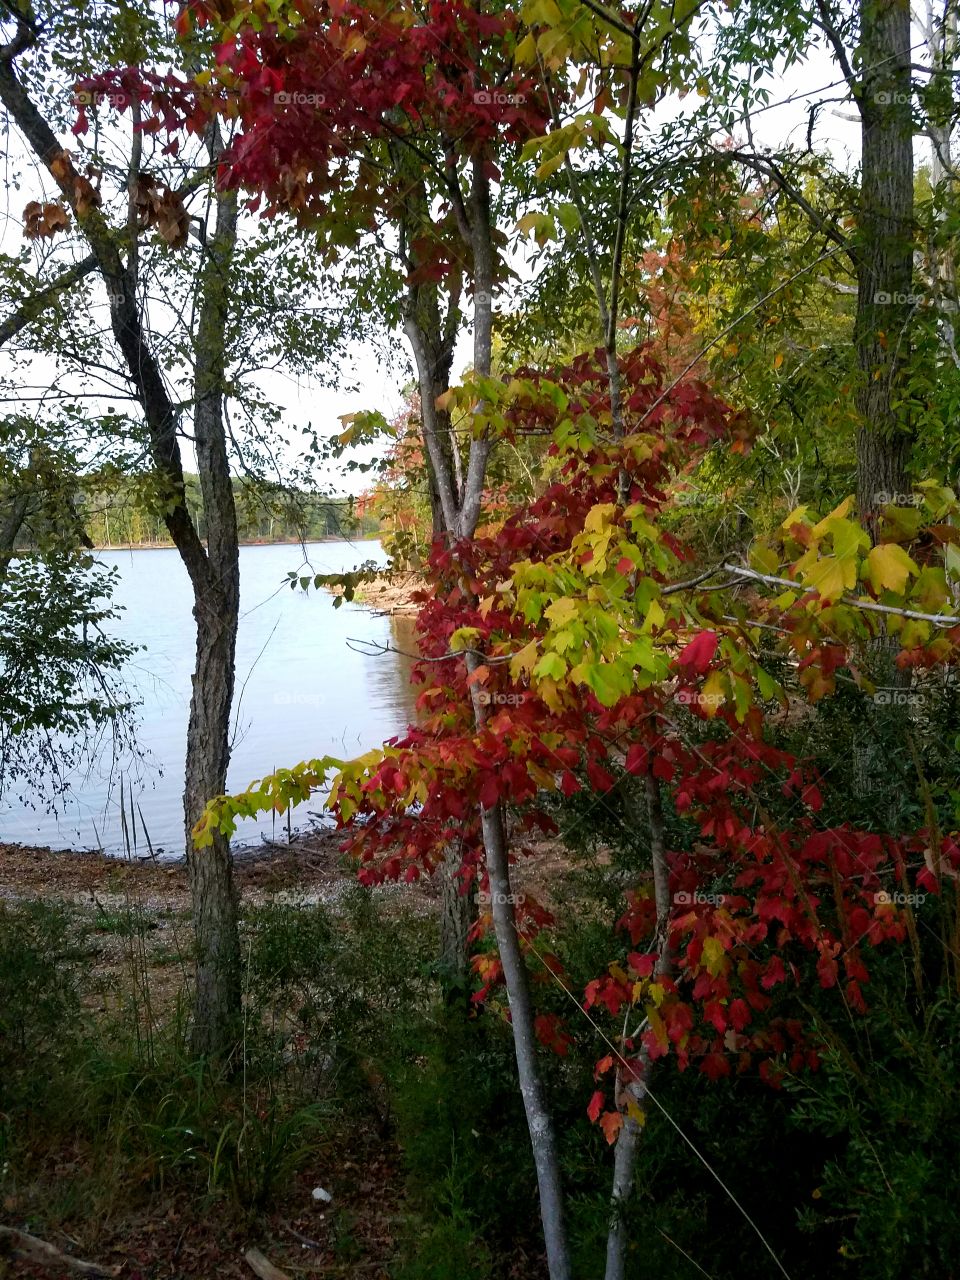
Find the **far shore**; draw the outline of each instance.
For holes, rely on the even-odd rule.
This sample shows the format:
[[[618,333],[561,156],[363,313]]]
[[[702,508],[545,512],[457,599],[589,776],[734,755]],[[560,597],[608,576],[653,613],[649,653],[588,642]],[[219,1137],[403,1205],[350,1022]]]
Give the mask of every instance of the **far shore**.
[[[382,536],[379,532],[360,535],[331,535],[308,539],[292,538],[270,539],[241,539],[239,545],[243,547],[301,545],[305,543],[309,545],[317,543],[361,542],[377,540]],[[121,543],[97,544],[91,549],[97,551],[144,550],[175,549],[173,542],[141,542],[137,543]]]

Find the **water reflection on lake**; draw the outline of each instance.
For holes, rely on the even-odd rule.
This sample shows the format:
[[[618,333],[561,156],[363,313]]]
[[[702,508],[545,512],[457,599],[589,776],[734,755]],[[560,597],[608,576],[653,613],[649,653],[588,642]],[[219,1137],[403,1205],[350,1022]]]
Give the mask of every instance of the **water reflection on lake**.
[[[238,790],[275,768],[326,754],[349,757],[362,753],[402,730],[413,717],[414,692],[409,686],[410,657],[382,650],[384,646],[413,653],[412,620],[380,616],[354,603],[335,609],[328,593],[292,591],[283,581],[286,572],[301,568],[302,552],[299,546],[259,546],[241,548],[241,618],[238,642],[234,740],[229,787]],[[143,762],[102,760],[90,776],[74,780],[74,794],[59,817],[8,803],[0,806],[0,838],[4,841],[122,851],[119,780],[130,787],[154,848],[173,855],[182,852],[182,779],[194,646],[191,590],[184,567],[174,549],[97,552],[98,558],[121,572],[114,601],[125,609],[115,630],[142,648],[130,662],[128,684],[142,701],[138,734]],[[309,565],[314,572],[339,572],[369,560],[386,563],[378,542],[308,544]],[[249,842],[272,832],[271,819],[241,823],[237,840]],[[319,807],[319,798],[294,813],[294,823]],[[146,852],[147,842],[137,821],[138,852]]]

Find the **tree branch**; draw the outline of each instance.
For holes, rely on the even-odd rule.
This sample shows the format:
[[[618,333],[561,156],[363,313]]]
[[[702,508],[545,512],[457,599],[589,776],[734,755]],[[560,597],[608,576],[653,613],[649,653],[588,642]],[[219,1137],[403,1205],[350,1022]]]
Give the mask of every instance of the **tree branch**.
[[[55,299],[57,295],[87,277],[97,269],[97,258],[92,254],[71,266],[23,302],[17,310],[0,323],[0,346],[34,322]]]

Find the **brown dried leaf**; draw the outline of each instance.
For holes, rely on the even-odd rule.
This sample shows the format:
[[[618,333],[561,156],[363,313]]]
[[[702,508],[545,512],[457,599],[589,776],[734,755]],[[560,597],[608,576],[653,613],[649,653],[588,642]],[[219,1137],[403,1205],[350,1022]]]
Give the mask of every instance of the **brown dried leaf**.
[[[24,236],[29,239],[48,238],[54,236],[58,231],[67,229],[70,224],[69,214],[60,204],[52,202],[42,204],[32,200],[24,209]]]

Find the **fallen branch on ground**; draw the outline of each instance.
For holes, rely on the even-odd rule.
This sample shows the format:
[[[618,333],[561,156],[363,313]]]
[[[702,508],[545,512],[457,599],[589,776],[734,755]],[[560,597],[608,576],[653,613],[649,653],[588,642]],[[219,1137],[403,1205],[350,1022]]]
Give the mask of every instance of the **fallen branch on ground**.
[[[289,1280],[288,1274],[275,1267],[258,1249],[249,1249],[244,1253],[244,1258],[250,1267],[261,1280]]]
[[[15,1228],[0,1226],[0,1252],[20,1254],[32,1261],[42,1265],[68,1269],[79,1274],[100,1277],[112,1277],[117,1274],[116,1270],[108,1268],[64,1254],[50,1243]]]

